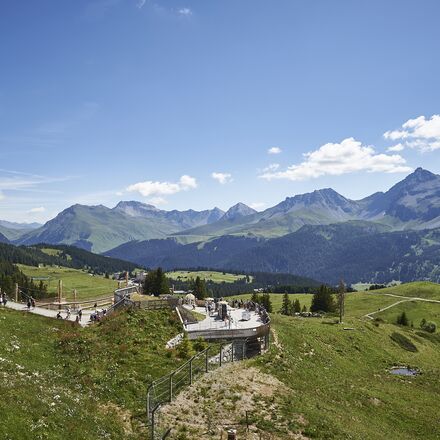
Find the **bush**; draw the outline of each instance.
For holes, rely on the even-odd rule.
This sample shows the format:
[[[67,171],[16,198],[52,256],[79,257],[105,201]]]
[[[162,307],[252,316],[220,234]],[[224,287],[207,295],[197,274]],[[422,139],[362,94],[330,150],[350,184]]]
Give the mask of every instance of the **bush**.
[[[395,332],[393,332],[390,336],[391,339],[395,342],[402,348],[408,351],[413,352],[417,352],[418,350],[416,346],[405,336],[399,333]]]
[[[435,333],[436,331],[436,323],[429,321],[428,322],[424,319],[422,319],[420,326],[422,329],[430,333]]]
[[[405,312],[404,310],[397,318],[397,321],[396,321],[398,325],[407,326],[409,325],[409,321]]]

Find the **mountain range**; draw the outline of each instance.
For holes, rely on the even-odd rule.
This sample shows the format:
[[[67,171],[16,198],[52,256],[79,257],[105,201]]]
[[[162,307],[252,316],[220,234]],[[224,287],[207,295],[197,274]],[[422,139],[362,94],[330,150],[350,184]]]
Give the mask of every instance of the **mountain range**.
[[[207,267],[285,272],[308,276],[316,279],[336,281],[331,275],[337,269],[342,272],[340,264],[353,246],[368,248],[372,259],[371,243],[385,243],[392,247],[384,250],[375,247],[377,253],[381,253],[380,264],[373,258],[372,265],[365,264],[366,257],[357,254],[357,260],[366,270],[354,269],[354,260],[347,268],[347,273],[338,275],[348,279],[381,281],[402,276],[402,268],[389,271],[417,250],[418,254],[408,273],[415,273],[414,265],[422,264],[427,251],[432,259],[437,240],[436,229],[440,227],[440,176],[419,168],[385,192],[379,192],[360,200],[350,200],[330,188],[321,189],[305,194],[288,197],[282,202],[261,212],[256,211],[242,203],[238,203],[225,212],[217,208],[203,211],[165,211],[150,205],[134,201],[122,201],[114,207],[76,205],[69,207],[44,225],[32,229],[14,230],[15,237],[0,230],[4,238],[16,244],[68,244],[149,266],[161,264],[165,267]],[[428,279],[436,278],[435,268],[426,269],[416,276]],[[410,247],[404,247],[408,237],[414,242]],[[308,256],[312,250],[315,256],[306,264]],[[322,250],[315,247],[319,242]],[[349,267],[353,270],[350,276]]]

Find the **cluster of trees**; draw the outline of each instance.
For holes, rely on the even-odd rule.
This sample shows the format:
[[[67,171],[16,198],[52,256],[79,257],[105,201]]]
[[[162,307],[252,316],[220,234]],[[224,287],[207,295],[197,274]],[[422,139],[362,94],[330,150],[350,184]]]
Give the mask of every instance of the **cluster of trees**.
[[[325,285],[321,285],[317,292],[313,295],[312,302],[310,308],[310,312],[329,312],[331,313],[336,311],[336,304],[334,299],[333,292],[330,288]]]
[[[145,294],[157,296],[161,295],[165,295],[170,293],[170,289],[169,285],[168,280],[163,271],[160,267],[158,269],[150,271],[146,276],[143,285],[143,293]]]
[[[258,293],[254,291],[251,297],[251,301],[252,301],[259,304],[263,306],[268,313],[271,313],[273,310],[272,303],[270,298],[270,294],[266,292],[259,295]]]
[[[125,270],[135,271],[136,265],[132,263],[91,253],[83,249],[80,249],[73,246],[63,245],[51,245],[41,244],[34,246],[16,246],[9,244],[0,243],[0,260],[4,260],[14,264],[22,264],[36,267],[40,265],[55,265],[77,269],[88,269],[90,273],[104,274],[107,273],[119,272]],[[60,252],[56,255],[49,255],[41,250],[46,248],[54,249]]]
[[[302,308],[299,300],[297,299],[293,301],[294,300],[291,301],[287,292],[283,294],[283,300],[282,305],[280,311],[281,314],[286,315],[294,315],[295,313],[306,312],[307,312],[307,308],[304,304]]]
[[[42,298],[50,296],[47,291],[47,285],[40,281],[36,283],[17,268],[18,267],[8,261],[0,260],[0,287],[1,291],[6,293],[11,296],[15,294],[15,285],[18,284],[23,291],[30,296],[32,296],[36,299]]]
[[[424,318],[423,318],[420,323],[420,327],[421,329],[430,333],[436,333],[437,324],[431,321],[428,321]],[[415,327],[412,321],[410,322],[408,317],[405,311],[402,312],[402,313],[397,316],[396,322],[398,325]]]

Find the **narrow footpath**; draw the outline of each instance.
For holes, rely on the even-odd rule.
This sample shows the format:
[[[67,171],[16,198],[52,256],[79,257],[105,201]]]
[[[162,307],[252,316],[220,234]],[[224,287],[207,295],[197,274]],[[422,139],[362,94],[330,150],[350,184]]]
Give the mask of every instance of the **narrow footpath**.
[[[419,301],[432,303],[436,303],[440,304],[440,300],[429,299],[416,297],[409,297],[400,295],[390,294],[370,293],[373,295],[377,295],[388,296],[397,298],[401,298],[402,299],[390,305],[365,315],[364,316],[368,318],[373,320],[375,314],[382,312],[395,306],[405,302],[415,301]]]
[[[7,308],[28,313],[31,313],[50,318],[56,319],[58,311],[56,310],[50,310],[40,307],[36,307],[28,309],[27,305],[23,303],[17,303],[12,301],[8,301],[5,308]],[[94,311],[87,310],[83,312],[82,319],[79,324],[84,327],[91,323],[90,316]],[[66,311],[62,308],[61,313],[64,320],[68,320],[72,322],[75,322],[77,316],[76,312],[71,313],[70,317],[68,319]]]

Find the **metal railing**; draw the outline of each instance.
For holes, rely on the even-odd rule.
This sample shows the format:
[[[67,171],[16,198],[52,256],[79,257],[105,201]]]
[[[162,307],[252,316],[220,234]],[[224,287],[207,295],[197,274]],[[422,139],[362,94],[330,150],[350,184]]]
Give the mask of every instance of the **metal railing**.
[[[151,428],[151,440],[164,439],[164,433],[159,432],[157,421],[160,407],[164,404],[169,403],[182,391],[193,383],[199,377],[227,363],[242,360],[247,358],[247,349],[248,339],[243,340],[236,340],[231,342],[212,345],[195,355],[173,372],[154,381],[148,386],[146,401],[146,410],[149,424]],[[169,431],[165,434],[168,435]]]

